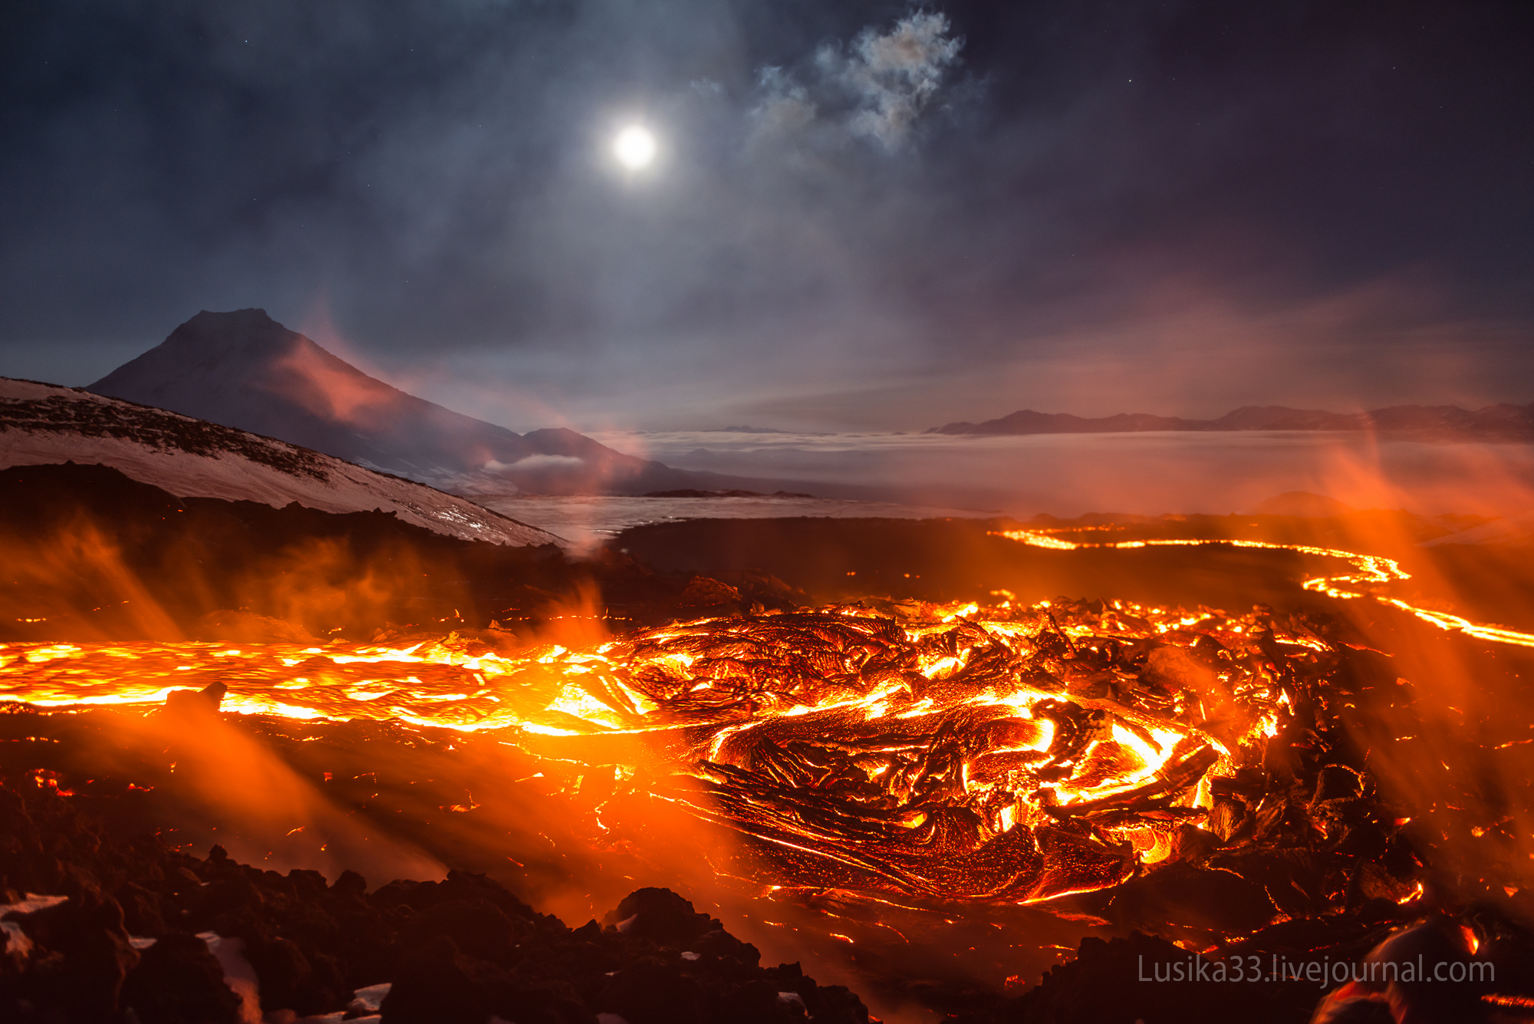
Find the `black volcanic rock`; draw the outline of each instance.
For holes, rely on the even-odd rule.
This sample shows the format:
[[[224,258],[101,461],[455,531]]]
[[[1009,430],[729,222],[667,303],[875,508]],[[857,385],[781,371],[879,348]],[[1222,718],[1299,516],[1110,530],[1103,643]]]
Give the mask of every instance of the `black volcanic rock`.
[[[405,956],[399,958],[398,972],[381,1006],[381,1018],[390,1024],[478,1024],[486,1019],[490,1012],[488,1001],[478,986],[473,984],[459,962],[459,952],[449,939],[437,934],[412,945]]]
[[[0,1020],[93,1023],[136,1019],[144,1024],[215,1024],[240,1020],[240,1003],[204,937],[208,932],[238,942],[254,971],[262,1014],[327,1014],[345,1010],[358,987],[391,984],[379,1010],[384,1024],[481,1024],[492,1016],[528,1024],[594,1024],[600,1012],[617,1012],[633,1024],[701,1024],[724,1020],[753,1024],[792,1024],[809,1018],[822,1024],[868,1024],[867,1009],[846,988],[819,985],[794,963],[762,968],[757,952],[675,893],[654,887],[635,891],[608,918],[634,919],[629,928],[567,927],[554,917],[537,913],[498,882],[483,875],[451,870],[443,882],[394,881],[369,894],[362,876],[347,871],[329,888],[315,871],[276,872],[240,864],[216,846],[205,860],[172,849],[131,815],[119,816],[111,827],[84,814],[78,800],[11,780],[16,744],[7,744],[0,765],[0,826],[17,841],[0,844],[0,892],[42,877],[26,869],[46,841],[66,858],[65,871],[83,884],[63,905],[32,915],[27,927],[35,948],[8,971],[0,959]],[[118,904],[92,896],[107,880],[134,877],[135,901],[150,905],[133,915],[142,937],[156,940],[139,955],[131,947]],[[210,891],[249,894],[236,909]]]
[[[139,961],[139,954],[131,947],[120,904],[87,888],[78,897],[30,915],[27,926],[34,940],[41,946],[61,955],[56,959],[46,958],[41,979],[49,996],[67,1008],[74,1020],[108,1020],[117,1002],[126,975]]]
[[[707,485],[707,478],[620,453],[576,432],[561,428],[538,430],[524,436],[408,394],[361,371],[303,335],[288,329],[257,308],[226,312],[203,311],[179,326],[161,343],[90,385],[88,390],[284,440],[371,468],[440,486],[504,487],[543,493],[641,493],[662,488]]]
[[[615,910],[607,916],[605,923],[632,937],[649,939],[661,944],[683,944],[693,941],[706,933],[723,927],[721,923],[705,914],[696,913],[690,903],[669,889],[647,887],[635,891],[623,899]]]
[[[144,1024],[237,1024],[240,1020],[240,1000],[225,983],[223,969],[204,941],[192,935],[173,932],[159,938],[144,954],[138,966],[128,974],[122,988],[122,1003],[133,1010]]]
[[[200,690],[183,689],[173,690],[167,697],[164,707],[164,712],[194,722],[198,717],[216,714],[228,687],[220,681],[215,680]]]

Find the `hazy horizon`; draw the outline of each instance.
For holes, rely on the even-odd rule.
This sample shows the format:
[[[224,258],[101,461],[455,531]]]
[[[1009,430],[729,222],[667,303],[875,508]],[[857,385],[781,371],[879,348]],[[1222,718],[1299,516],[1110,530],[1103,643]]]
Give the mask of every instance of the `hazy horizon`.
[[[1243,513],[1288,491],[1321,494],[1358,509],[1393,508],[1429,514],[1457,512],[1507,516],[1534,508],[1534,445],[1522,443],[1381,439],[1359,432],[1165,432],[958,436],[911,433],[767,434],[677,431],[596,433],[599,441],[676,467],[790,481],[835,494],[848,487],[869,488],[871,498],[927,506],[949,506],[1021,516],[1105,513]]]
[[[678,430],[726,432],[738,427],[777,433],[922,433],[959,419],[866,423],[842,413],[833,399],[840,396],[811,395],[803,398],[804,407],[785,417],[787,406],[768,403],[744,404],[726,412],[702,416],[695,422],[655,421],[615,422],[610,413],[581,422],[570,417],[567,410],[540,400],[533,409],[493,402],[483,420],[520,432],[556,425],[593,433],[615,432],[662,433]],[[974,422],[1000,418],[1021,410],[1070,414],[1090,418],[1120,414],[1146,414],[1193,419],[1213,419],[1245,406],[1281,406],[1337,412],[1352,412],[1397,405],[1458,405],[1471,410],[1494,404],[1528,405],[1532,395],[1522,384],[1508,384],[1505,399],[1463,402],[1429,397],[1422,400],[1324,405],[1313,401],[1294,403],[1264,397],[1240,404],[1219,406],[1210,401],[1197,413],[1184,408],[1157,408],[1154,396],[1138,395],[1139,405],[1112,408],[1100,404],[1095,411],[1046,404],[971,411],[959,418]],[[440,375],[395,381],[387,368],[370,364],[367,353],[335,333],[332,325],[322,323],[312,338],[365,373],[395,388],[469,415],[478,415],[471,404],[453,404],[484,385],[455,386]],[[72,380],[47,380],[41,382],[83,388],[122,364],[115,364],[98,373],[89,371]],[[0,376],[40,379],[0,366]],[[129,356],[126,362],[159,344],[161,338]],[[908,415],[920,417],[921,409],[907,406]],[[541,413],[551,419],[535,419]]]

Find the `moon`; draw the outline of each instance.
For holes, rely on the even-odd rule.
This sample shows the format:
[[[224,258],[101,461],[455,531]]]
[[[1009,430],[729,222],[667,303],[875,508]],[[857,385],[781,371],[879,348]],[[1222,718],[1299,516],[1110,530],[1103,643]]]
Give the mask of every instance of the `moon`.
[[[617,160],[627,169],[637,171],[651,164],[655,157],[657,149],[656,139],[650,131],[641,125],[631,125],[622,129],[614,138],[612,144],[612,151]]]

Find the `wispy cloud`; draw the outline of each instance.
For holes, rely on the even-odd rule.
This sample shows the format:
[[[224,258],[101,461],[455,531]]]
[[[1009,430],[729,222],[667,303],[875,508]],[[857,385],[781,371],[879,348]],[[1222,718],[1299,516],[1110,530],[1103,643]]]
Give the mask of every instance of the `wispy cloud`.
[[[950,22],[943,13],[923,11],[910,14],[885,31],[866,26],[850,43],[832,42],[823,43],[800,72],[776,66],[761,68],[757,78],[758,99],[751,113],[756,137],[779,138],[801,135],[813,127],[830,128],[841,136],[871,140],[892,152],[910,144],[921,118],[932,106],[959,63],[964,40],[952,34]]]
[[[815,121],[818,110],[807,89],[782,67],[768,66],[758,71],[758,87],[760,98],[750,114],[753,130],[753,141],[770,141],[799,135]]]

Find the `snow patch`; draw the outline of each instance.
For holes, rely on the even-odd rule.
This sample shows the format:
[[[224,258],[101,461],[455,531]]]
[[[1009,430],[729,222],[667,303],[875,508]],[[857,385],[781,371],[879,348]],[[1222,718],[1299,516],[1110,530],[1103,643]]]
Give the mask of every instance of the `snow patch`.
[[[0,468],[65,463],[100,464],[179,496],[253,501],[279,508],[294,503],[323,512],[341,513],[381,510],[407,523],[452,537],[515,546],[563,543],[555,535],[492,511],[463,498],[277,440],[74,389],[0,378]]]
[[[806,1013],[807,1010],[802,997],[798,992],[779,992],[777,995],[777,1002],[791,1008],[795,1008],[801,1013]]]
[[[223,969],[225,983],[236,995],[241,1002],[240,1015],[241,1024],[263,1024],[260,1006],[257,977],[253,967],[244,955],[245,940],[237,938],[226,938],[210,931],[198,933],[197,937],[205,942]]]
[[[293,1010],[280,1010],[267,1014],[262,1024],[344,1024],[380,1024],[381,1019],[380,1012],[381,1003],[391,988],[391,983],[385,982],[357,989],[345,1010],[323,1014],[298,1017]]]
[[[532,454],[508,463],[493,459],[486,462],[483,469],[494,472],[516,469],[524,470],[552,468],[567,469],[583,467],[586,461],[580,457],[556,454]]]
[[[392,987],[392,983],[385,982],[357,989],[347,1012],[366,1012],[375,1013],[379,1012],[382,1003]]]
[[[6,937],[6,953],[25,959],[29,956],[34,946],[29,936],[24,933],[19,922],[9,918],[25,916],[66,902],[69,897],[27,893],[22,900],[8,904],[0,904],[0,930]]]
[[[27,893],[19,902],[0,905],[0,919],[13,914],[22,916],[63,904],[68,900],[68,896],[56,895],[43,895]]]

